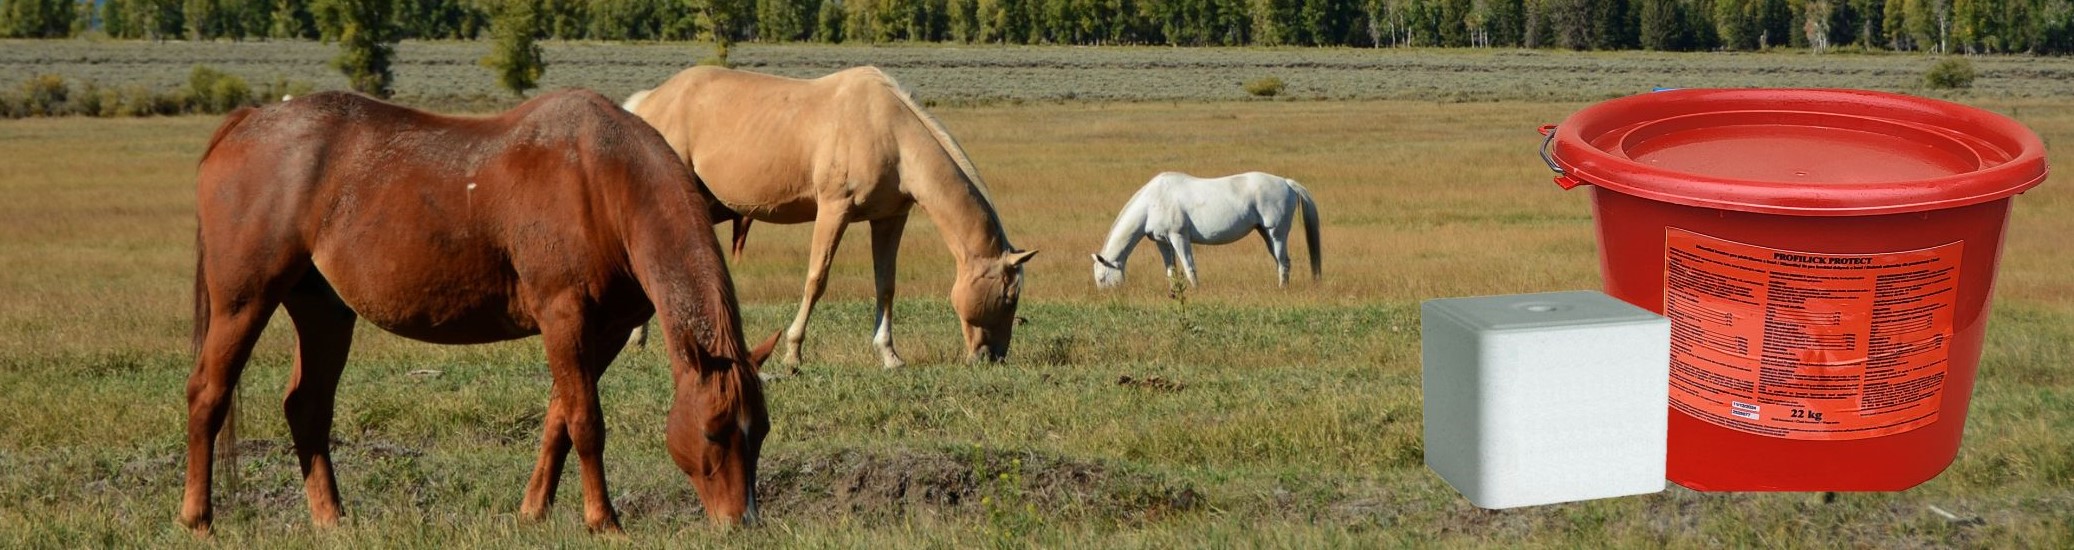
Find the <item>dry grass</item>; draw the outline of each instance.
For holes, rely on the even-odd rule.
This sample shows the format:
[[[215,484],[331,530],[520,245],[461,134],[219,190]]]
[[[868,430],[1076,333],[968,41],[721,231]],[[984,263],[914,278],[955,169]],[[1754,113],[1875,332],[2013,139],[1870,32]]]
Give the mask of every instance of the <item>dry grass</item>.
[[[1534,155],[1536,125],[1557,121],[1580,103],[1263,102],[1197,104],[1057,104],[936,109],[988,178],[1016,245],[1044,251],[1033,264],[1013,364],[992,367],[947,363],[957,344],[946,295],[951,262],[930,224],[917,215],[903,253],[899,339],[915,368],[881,372],[869,347],[870,272],[860,232],[843,249],[801,373],[771,386],[776,431],[767,451],[771,524],[727,538],[700,528],[693,497],[659,445],[667,380],[654,353],[630,353],[605,380],[613,486],[636,542],[744,546],[1360,546],[1427,543],[1573,546],[2074,545],[2074,318],[2073,183],[2061,176],[2017,200],[1965,449],[1947,474],[1908,493],[1847,495],[1826,506],[1810,495],[1667,494],[1495,513],[1474,511],[1420,465],[1416,301],[1435,297],[1596,287],[1595,250],[1585,194],[1557,190]],[[193,164],[216,118],[0,121],[0,395],[0,546],[167,546],[189,541],[170,521],[177,502],[191,256]],[[237,545],[583,545],[572,478],[549,525],[520,527],[511,520],[533,452],[547,386],[536,341],[454,349],[410,342],[364,329],[342,390],[339,426],[341,483],[353,521],[337,533],[310,533],[283,427],[271,404],[286,377],[287,329],[278,317],[246,378],[248,477],[245,490],[221,509],[222,542]],[[1299,178],[1319,197],[1326,225],[1325,281],[1279,289],[1259,243],[1199,248],[1205,284],[1183,306],[1167,298],[1154,254],[1138,257],[1123,291],[1095,292],[1086,260],[1127,195],[1158,170],[1208,175],[1254,169]],[[774,330],[795,306],[807,227],[760,225],[736,274],[751,332]],[[2009,99],[1985,104],[2027,122],[2055,144],[2074,140],[2074,105]],[[1178,382],[1175,389],[1116,383],[1122,376]],[[1970,519],[1953,523],[1926,510],[1932,504]],[[2056,165],[2074,166],[2063,147]]]

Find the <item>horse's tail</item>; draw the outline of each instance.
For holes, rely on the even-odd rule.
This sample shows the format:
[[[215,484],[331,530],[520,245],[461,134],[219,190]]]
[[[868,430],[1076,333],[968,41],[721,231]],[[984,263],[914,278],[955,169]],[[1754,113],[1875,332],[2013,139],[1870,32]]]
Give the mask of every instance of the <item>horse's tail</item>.
[[[654,90],[650,89],[635,92],[628,97],[622,104],[622,109],[633,113]]]
[[[734,262],[740,263],[745,248],[748,232],[753,220],[745,215],[733,219],[732,226],[731,255]]]
[[[198,216],[195,245],[196,263],[193,294],[194,304],[194,316],[190,347],[200,361],[212,317],[210,296],[205,275],[206,253]],[[239,408],[236,389],[232,387],[227,396],[232,404],[220,429],[214,446],[218,455],[219,470],[224,474],[226,493],[234,498],[240,483],[238,460],[236,427]],[[250,115],[258,111],[252,107],[243,107],[229,113],[224,121],[213,134],[202,157],[204,163],[223,140]]]
[[[1294,180],[1287,180],[1290,186],[1296,193],[1302,201],[1302,211],[1306,242],[1310,252],[1310,262],[1314,280],[1322,279],[1322,259],[1319,215],[1313,198],[1306,188]]]
[[[191,340],[191,351],[199,356],[209,327],[211,311],[205,277],[205,258],[200,227],[196,230],[195,247],[196,260],[194,274],[193,297],[193,318]]]

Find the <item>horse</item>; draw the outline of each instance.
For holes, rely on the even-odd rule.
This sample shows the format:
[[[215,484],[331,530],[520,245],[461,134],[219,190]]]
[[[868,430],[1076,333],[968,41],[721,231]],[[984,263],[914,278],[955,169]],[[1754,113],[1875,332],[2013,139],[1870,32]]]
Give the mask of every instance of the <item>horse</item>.
[[[897,253],[911,207],[919,205],[939,229],[957,262],[951,300],[962,325],[967,360],[1002,360],[1007,355],[1023,280],[1022,266],[1037,253],[1013,248],[982,179],[956,140],[889,77],[875,67],[858,67],[807,81],[701,65],[682,71],[652,90],[638,92],[623,106],[656,127],[726,211],[714,211],[715,219],[734,219],[736,250],[741,247],[749,221],[814,224],[803,300],[783,339],[783,363],[797,366],[809,318],[825,287],[828,271],[845,228],[855,222],[870,222],[876,290],[875,346],[886,369],[905,365],[893,346],[892,321]]]
[[[541,521],[553,501],[565,458],[572,447],[579,457],[586,526],[596,532],[620,531],[603,475],[604,425],[596,385],[631,330],[656,315],[661,321],[675,392],[666,427],[667,450],[699,494],[710,520],[726,525],[756,520],[755,467],[769,424],[757,368],[775,345],[775,335],[755,351],[745,349],[734,290],[692,174],[653,129],[595,92],[570,90],[544,94],[502,114],[486,118],[456,118],[424,113],[351,93],[323,92],[264,107],[237,109],[216,130],[198,167],[194,330],[195,366],[187,384],[187,467],[180,523],[204,535],[211,530],[211,443],[230,415],[233,393],[257,339],[278,305],[285,309],[296,332],[294,366],[283,403],[315,527],[335,526],[342,514],[330,451],[335,395],[358,319],[404,337],[440,344],[478,344],[542,335],[553,382],[539,457],[526,486],[519,517]]]
[[[1232,243],[1251,233],[1260,234],[1277,266],[1278,285],[1287,286],[1289,276],[1288,238],[1294,216],[1301,211],[1314,281],[1322,276],[1318,210],[1308,190],[1294,180],[1260,172],[1250,172],[1218,178],[1199,178],[1180,172],[1163,172],[1150,179],[1126,204],[1114,224],[1101,251],[1092,254],[1094,283],[1101,289],[1115,288],[1125,280],[1125,263],[1141,238],[1151,238],[1160,252],[1169,278],[1175,277],[1176,257],[1190,288],[1199,285],[1192,249],[1194,243],[1219,245]]]

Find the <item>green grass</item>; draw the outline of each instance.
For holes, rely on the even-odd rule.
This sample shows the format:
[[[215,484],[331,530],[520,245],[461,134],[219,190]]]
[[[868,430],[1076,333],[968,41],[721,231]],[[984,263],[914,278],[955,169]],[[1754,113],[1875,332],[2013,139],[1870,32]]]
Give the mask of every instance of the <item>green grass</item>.
[[[1810,494],[1702,494],[1675,488],[1659,495],[1495,512],[1476,511],[1421,465],[1416,302],[1435,297],[1597,287],[1596,254],[1584,195],[1556,190],[1533,154],[1535,125],[1560,120],[1576,103],[1257,102],[1040,104],[936,109],[986,174],[1016,245],[1044,250],[1032,265],[1011,364],[957,364],[958,337],[946,296],[951,261],[925,217],[915,216],[902,256],[898,343],[914,367],[884,372],[871,348],[867,249],[853,231],[807,344],[808,365],[769,385],[774,431],[763,463],[766,525],[728,534],[706,528],[690,488],[662,450],[667,371],[655,350],[628,352],[603,380],[612,493],[635,545],[832,547],[1525,546],[2065,546],[2074,543],[2074,264],[2074,183],[2061,176],[2016,200],[1964,449],[1944,476],[1904,493],[1842,495],[1829,504]],[[0,384],[0,547],[179,546],[199,544],[172,523],[181,484],[194,162],[217,119],[190,117],[135,120],[26,120],[0,123]],[[349,520],[338,531],[311,531],[278,403],[290,360],[286,320],[277,316],[243,384],[244,486],[218,503],[217,544],[254,547],[616,545],[583,533],[572,475],[549,523],[523,526],[514,517],[538,439],[548,382],[537,339],[465,348],[413,343],[363,327],[340,391],[336,455]],[[1325,221],[1325,281],[1299,274],[1281,291],[1257,242],[1198,249],[1206,287],[1169,300],[1152,256],[1138,258],[1122,291],[1093,291],[1087,259],[1120,204],[1147,176],[1170,168],[1210,174],[1257,168],[1296,177],[1320,197]],[[789,318],[799,291],[807,227],[758,225],[746,261],[734,266],[748,331],[765,335]],[[2074,106],[2019,99],[1984,103],[2027,122],[2055,144],[2074,139]],[[1121,376],[1179,384],[1118,384]],[[1931,505],[1964,517],[1948,522]]]

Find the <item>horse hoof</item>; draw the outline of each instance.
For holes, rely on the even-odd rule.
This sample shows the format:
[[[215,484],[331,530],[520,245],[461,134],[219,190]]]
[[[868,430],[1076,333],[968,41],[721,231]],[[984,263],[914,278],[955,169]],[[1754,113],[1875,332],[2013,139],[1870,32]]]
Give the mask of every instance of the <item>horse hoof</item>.
[[[210,538],[213,534],[213,528],[212,521],[208,518],[193,518],[183,517],[178,520],[179,524],[188,529],[193,536],[204,539]]]
[[[543,507],[538,509],[522,509],[518,515],[519,524],[538,524],[543,522],[547,517],[547,509]]]

